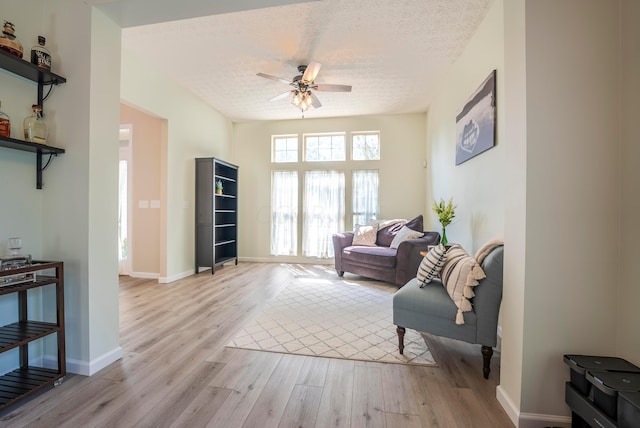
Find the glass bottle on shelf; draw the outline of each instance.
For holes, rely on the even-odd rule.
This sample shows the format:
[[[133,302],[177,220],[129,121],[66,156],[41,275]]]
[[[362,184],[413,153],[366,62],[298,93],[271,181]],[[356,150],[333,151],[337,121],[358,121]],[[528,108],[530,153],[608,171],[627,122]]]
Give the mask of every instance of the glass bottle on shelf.
[[[51,71],[51,54],[45,46],[46,40],[44,36],[38,36],[38,44],[31,48],[31,63],[36,65],[39,67]]]
[[[15,36],[15,27],[11,22],[5,21],[4,23],[4,27],[0,36],[0,49],[4,50],[15,56],[19,58],[23,58],[23,47],[19,40]]]
[[[46,144],[47,140],[47,127],[42,115],[42,106],[35,104],[32,106],[33,114],[24,119],[24,135],[26,141],[37,143]]]
[[[9,137],[10,137],[11,130],[10,123],[10,119],[8,115],[1,110],[1,103],[0,105],[0,136]]]

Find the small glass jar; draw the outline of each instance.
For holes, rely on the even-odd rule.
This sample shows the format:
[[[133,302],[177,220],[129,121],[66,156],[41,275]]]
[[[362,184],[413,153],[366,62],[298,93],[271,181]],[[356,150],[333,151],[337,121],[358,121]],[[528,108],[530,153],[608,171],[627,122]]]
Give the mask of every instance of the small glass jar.
[[[45,121],[42,116],[42,107],[36,104],[32,106],[33,114],[24,119],[24,135],[26,141],[35,143],[46,144],[47,140],[47,126]]]
[[[0,136],[9,137],[10,137],[11,129],[10,120],[9,116],[0,110]],[[1,105],[0,103],[0,107],[1,109]]]
[[[31,63],[36,65],[41,68],[47,70],[51,71],[51,55],[49,51],[45,46],[46,40],[44,36],[38,36],[38,44],[31,48]]]
[[[15,36],[15,27],[11,22],[5,21],[3,30],[0,36],[0,49],[4,50],[15,56],[22,59],[23,57],[23,47],[19,40]]]

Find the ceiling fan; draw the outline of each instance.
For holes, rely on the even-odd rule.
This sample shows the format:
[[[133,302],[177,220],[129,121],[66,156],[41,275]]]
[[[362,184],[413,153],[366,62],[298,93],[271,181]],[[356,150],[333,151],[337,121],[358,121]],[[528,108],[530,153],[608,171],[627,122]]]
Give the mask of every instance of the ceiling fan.
[[[307,65],[298,65],[298,71],[300,74],[289,80],[279,77],[263,73],[257,73],[258,76],[290,85],[293,88],[271,98],[267,101],[276,101],[284,98],[293,93],[291,103],[303,112],[310,107],[318,108],[322,106],[314,91],[337,92],[351,92],[352,86],[348,85],[328,84],[319,84],[315,83],[315,79],[321,67],[321,64],[313,60]]]

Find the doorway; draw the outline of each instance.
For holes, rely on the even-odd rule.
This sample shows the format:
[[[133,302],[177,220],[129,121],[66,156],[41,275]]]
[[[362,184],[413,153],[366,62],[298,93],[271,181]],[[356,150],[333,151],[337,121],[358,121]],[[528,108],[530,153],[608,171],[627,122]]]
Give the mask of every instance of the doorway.
[[[120,125],[119,142],[119,170],[118,215],[118,271],[120,275],[131,275],[131,253],[130,249],[131,241],[131,226],[131,181],[132,152],[131,148],[132,142],[132,124]]]

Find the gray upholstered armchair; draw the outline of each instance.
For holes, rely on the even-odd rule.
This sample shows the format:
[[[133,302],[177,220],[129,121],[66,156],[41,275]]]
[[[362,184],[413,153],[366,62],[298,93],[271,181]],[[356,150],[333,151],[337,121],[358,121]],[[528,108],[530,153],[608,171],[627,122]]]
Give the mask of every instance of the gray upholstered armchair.
[[[423,332],[464,341],[469,343],[482,345],[481,351],[483,356],[483,373],[486,380],[489,376],[490,368],[490,360],[497,342],[497,327],[499,310],[502,297],[503,271],[503,246],[497,246],[485,257],[481,265],[486,276],[474,289],[475,296],[471,300],[472,310],[464,313],[464,324],[459,325],[455,322],[458,309],[439,279],[434,279],[421,289],[415,277],[395,293],[393,300],[393,321],[397,328],[399,343],[399,352],[403,354],[405,329],[409,328]]]

